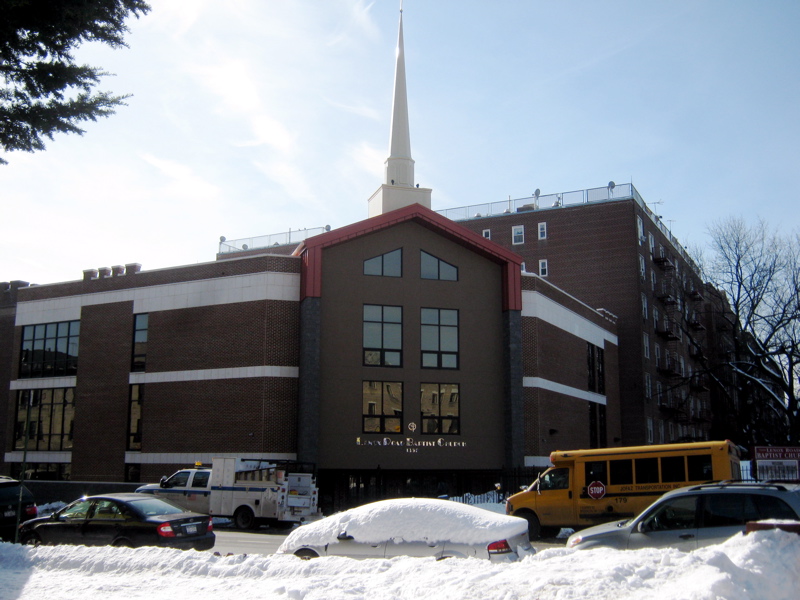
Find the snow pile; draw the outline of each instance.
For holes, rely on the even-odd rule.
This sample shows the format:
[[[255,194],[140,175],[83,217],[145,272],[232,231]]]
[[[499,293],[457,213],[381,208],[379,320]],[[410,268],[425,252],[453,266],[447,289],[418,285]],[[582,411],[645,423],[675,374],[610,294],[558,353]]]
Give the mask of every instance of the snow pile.
[[[599,549],[579,551],[562,548],[546,550],[516,563],[497,564],[475,558],[440,560],[401,557],[358,561],[337,556],[304,561],[290,555],[243,555],[220,557],[212,553],[152,548],[25,547],[6,543],[0,544],[0,597],[17,600],[73,600],[77,598],[102,598],[106,600],[149,600],[172,597],[199,600],[452,600],[640,600],[796,600],[800,586],[800,536],[775,529],[735,536],[725,543],[688,553],[671,550],[616,551]]]
[[[482,544],[510,538],[527,531],[527,521],[520,518],[503,515],[474,506],[456,503],[446,500],[418,498],[405,498],[379,501],[361,506],[300,527],[291,533],[280,547],[278,552],[304,545],[322,546],[339,542],[337,538],[342,532],[352,536],[359,542],[376,543],[401,536],[407,542],[421,541],[432,542],[448,541],[466,544]]]

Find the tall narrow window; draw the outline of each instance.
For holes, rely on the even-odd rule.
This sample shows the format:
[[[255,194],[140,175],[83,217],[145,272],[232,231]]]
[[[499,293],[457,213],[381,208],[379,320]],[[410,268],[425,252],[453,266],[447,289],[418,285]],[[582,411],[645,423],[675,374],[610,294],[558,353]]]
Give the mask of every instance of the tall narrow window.
[[[363,271],[364,275],[391,277],[402,277],[402,249],[398,249],[363,261]]]
[[[367,304],[363,309],[363,365],[368,366],[402,367],[402,307],[394,306],[371,305]]]
[[[141,426],[144,389],[144,385],[138,384],[130,385],[129,414],[129,427],[128,450],[141,450],[142,435]]]
[[[459,365],[459,317],[458,310],[450,309],[421,308],[421,364],[423,368],[457,369]]]
[[[524,225],[512,226],[512,244],[517,245],[524,244]]]
[[[646,294],[642,293],[641,295],[642,313],[644,319],[648,319],[648,300]]]
[[[588,390],[600,394],[605,394],[604,369],[604,350],[588,342],[587,347],[588,384]]]
[[[421,251],[421,279],[429,279],[449,281],[458,281],[458,268],[424,251]]]
[[[548,263],[547,259],[542,259],[540,260],[539,261],[539,275],[542,277],[547,277],[549,273],[548,267]]]
[[[542,223],[538,223],[538,238],[539,240],[543,240],[547,238],[547,226],[546,222],[540,222]]]
[[[641,217],[637,215],[637,232],[639,245],[643,244],[645,240],[643,221]]]
[[[143,313],[134,316],[133,350],[131,372],[144,372],[146,369],[146,359],[149,323],[149,314]]]
[[[423,434],[460,434],[460,397],[458,384],[421,383],[421,418]]]
[[[648,333],[644,331],[643,336],[643,346],[644,358],[649,360],[650,356],[650,337]]]
[[[642,282],[646,282],[646,264],[645,259],[643,255],[639,255],[639,264],[640,278]]]
[[[362,433],[402,433],[403,415],[403,382],[364,381],[362,385]]]
[[[22,332],[22,342],[20,360],[19,378],[35,378],[77,375],[77,368],[80,324],[80,320],[24,326]]]

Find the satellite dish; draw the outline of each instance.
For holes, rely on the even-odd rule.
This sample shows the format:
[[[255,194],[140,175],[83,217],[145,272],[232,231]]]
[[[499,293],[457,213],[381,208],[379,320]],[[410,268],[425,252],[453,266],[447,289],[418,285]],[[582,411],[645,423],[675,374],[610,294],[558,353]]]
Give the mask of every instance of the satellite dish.
[[[331,226],[330,225],[326,225],[324,228],[326,232],[330,231],[331,230]]]
[[[243,244],[242,247],[243,250],[247,250],[248,249],[248,245],[247,244]]]
[[[612,181],[609,181],[608,185],[608,189],[611,190],[613,190],[615,187],[615,183],[612,179]]]
[[[538,199],[540,195],[540,190],[538,187],[533,194],[534,198]]]
[[[220,236],[219,240],[221,241],[219,242],[224,242],[226,241],[226,237],[224,236]]]

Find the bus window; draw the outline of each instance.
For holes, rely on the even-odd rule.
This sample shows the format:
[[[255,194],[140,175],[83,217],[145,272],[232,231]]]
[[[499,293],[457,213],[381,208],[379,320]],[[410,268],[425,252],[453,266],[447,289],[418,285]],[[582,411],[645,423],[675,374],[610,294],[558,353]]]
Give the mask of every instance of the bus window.
[[[682,456],[677,456],[673,457],[661,457],[661,466],[662,482],[686,482],[686,473],[684,457]]]
[[[635,464],[636,484],[659,483],[658,462],[658,458],[644,458],[635,460]]]
[[[633,471],[632,460],[629,459],[625,460],[609,460],[610,470],[610,478],[609,485],[629,485],[633,483]]]
[[[709,481],[713,479],[712,472],[712,468],[711,455],[695,455],[687,457],[689,477],[689,481]]]
[[[607,465],[606,461],[594,461],[585,463],[585,486],[589,486],[592,482],[597,481],[605,483],[608,481],[607,476]]]

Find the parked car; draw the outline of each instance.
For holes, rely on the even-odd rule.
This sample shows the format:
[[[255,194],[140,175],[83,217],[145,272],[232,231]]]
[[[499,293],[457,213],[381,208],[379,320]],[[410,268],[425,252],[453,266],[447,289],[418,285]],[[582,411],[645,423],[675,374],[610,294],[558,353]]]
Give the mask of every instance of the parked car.
[[[20,543],[32,545],[47,544],[68,544],[94,546],[112,545],[129,547],[156,546],[184,549],[205,550],[213,548],[215,541],[211,517],[190,512],[165,500],[148,495],[132,493],[114,493],[80,498],[50,516],[30,520],[20,526]]]
[[[9,541],[14,541],[14,534],[18,523],[17,510],[21,508],[18,522],[23,522],[37,516],[37,508],[33,496],[29,490],[17,480],[6,476],[0,476],[0,538]],[[22,494],[22,502],[20,507],[20,490]]]
[[[278,550],[278,554],[291,554],[303,558],[313,558],[323,556],[342,556],[354,558],[386,558],[396,556],[433,557],[438,559],[454,557],[477,557],[496,562],[514,561],[535,553],[528,538],[527,520],[493,512],[477,507],[440,499],[405,498],[379,501],[339,513],[300,527],[290,533]]]
[[[682,488],[668,492],[633,519],[600,525],[576,532],[567,539],[567,548],[613,547],[619,549],[633,549],[659,547],[672,547],[685,551],[722,542],[745,529],[747,522],[772,519],[785,520],[800,520],[800,484],[730,482],[698,485]]]

